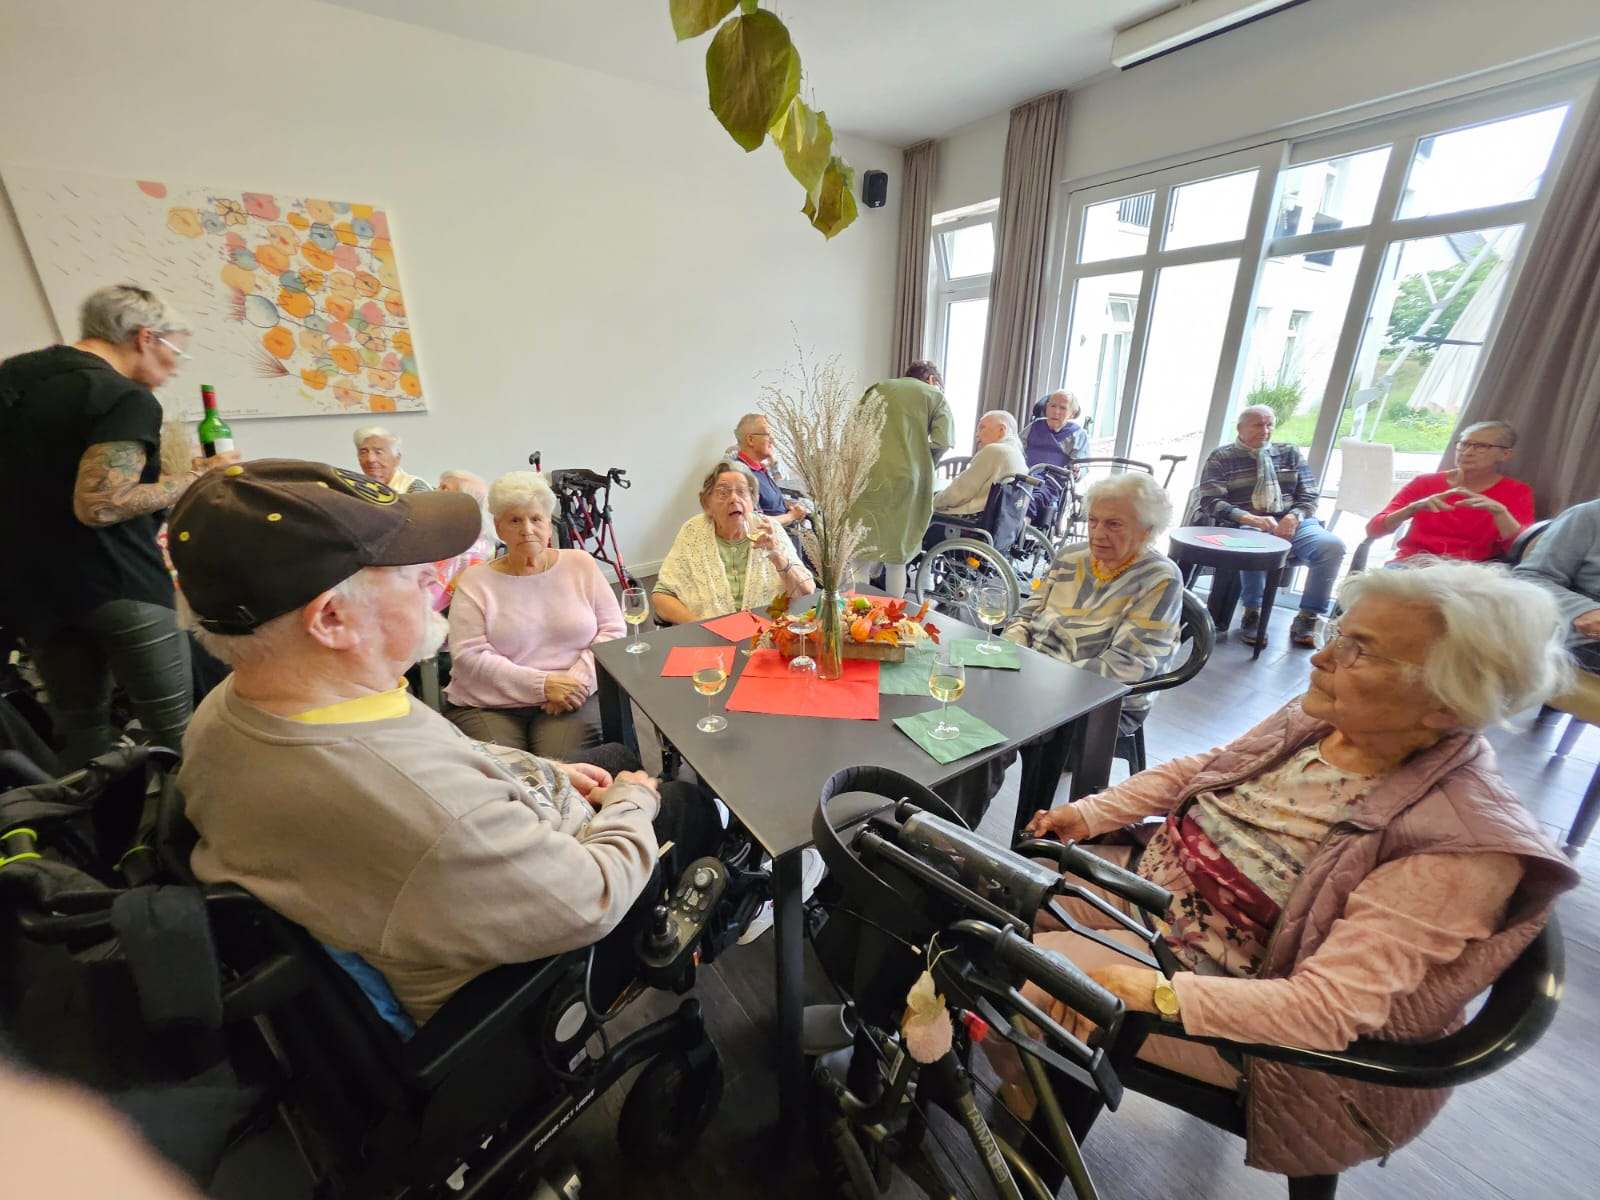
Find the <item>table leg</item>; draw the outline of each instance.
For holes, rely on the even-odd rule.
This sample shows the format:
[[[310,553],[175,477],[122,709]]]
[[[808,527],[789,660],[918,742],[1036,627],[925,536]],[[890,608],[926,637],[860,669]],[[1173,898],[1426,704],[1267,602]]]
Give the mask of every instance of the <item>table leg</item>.
[[[632,706],[628,695],[604,665],[596,661],[597,690],[601,717],[603,743],[618,743],[627,747],[637,755],[639,750],[632,714]]]
[[[1120,698],[1108,701],[1080,718],[1083,732],[1077,768],[1074,772],[1070,789],[1072,801],[1099,792],[1108,787],[1111,768],[1114,758],[1122,706]]]
[[[778,1140],[785,1152],[802,1146],[805,1108],[805,1071],[801,1039],[804,959],[803,946],[802,849],[775,857],[773,864],[774,909],[776,950],[775,979],[778,1033],[777,1062],[779,1101]]]
[[[1278,578],[1282,570],[1281,566],[1268,568],[1260,618],[1252,661],[1258,659],[1267,642],[1270,617],[1273,611],[1278,584]]]

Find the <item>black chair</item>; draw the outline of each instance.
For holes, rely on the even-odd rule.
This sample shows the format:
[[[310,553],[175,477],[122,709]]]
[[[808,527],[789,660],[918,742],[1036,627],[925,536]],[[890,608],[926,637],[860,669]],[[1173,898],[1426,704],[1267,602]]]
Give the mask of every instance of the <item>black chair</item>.
[[[952,480],[969,466],[972,461],[972,456],[952,456],[942,459],[936,466],[935,472],[937,478],[947,482]]]
[[[1545,518],[1531,523],[1522,530],[1512,542],[1506,553],[1500,560],[1514,566],[1521,562],[1537,539],[1548,527],[1552,522],[1552,518]]]
[[[1172,689],[1187,683],[1200,673],[1209,659],[1215,646],[1215,626],[1205,605],[1193,592],[1184,589],[1180,622],[1180,648],[1187,643],[1189,647],[1188,655],[1181,664],[1165,672],[1130,687],[1128,695],[1145,695]],[[1118,735],[1114,756],[1128,761],[1130,775],[1145,771],[1147,764],[1143,721],[1132,733]]]
[[[1247,1112],[1237,1092],[1209,1085],[1139,1060],[1136,1054],[1146,1035],[1158,1034],[1212,1045],[1234,1060],[1252,1057],[1368,1083],[1400,1088],[1445,1089],[1476,1080],[1503,1068],[1531,1047],[1551,1025],[1561,996],[1564,972],[1563,942],[1554,913],[1545,928],[1491,987],[1478,1011],[1457,1031],[1427,1042],[1413,1043],[1360,1039],[1341,1052],[1313,1051],[1274,1045],[1249,1045],[1217,1039],[1189,1037],[1180,1026],[1150,1014],[1128,1013],[1110,1055],[1113,1067],[1125,1087],[1181,1110],[1225,1131],[1245,1137]],[[1287,1179],[1290,1200],[1333,1200],[1339,1176],[1319,1175]],[[1068,1119],[1081,1141],[1102,1107],[1079,1088],[1061,1097],[1073,1107]]]

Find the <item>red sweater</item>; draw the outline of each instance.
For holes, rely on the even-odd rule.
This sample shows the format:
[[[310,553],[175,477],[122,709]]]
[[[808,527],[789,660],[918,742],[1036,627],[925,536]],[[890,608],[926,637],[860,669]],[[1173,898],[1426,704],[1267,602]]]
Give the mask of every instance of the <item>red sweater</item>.
[[[1501,537],[1489,512],[1453,504],[1446,512],[1418,512],[1397,547],[1396,559],[1427,555],[1473,561],[1487,560],[1506,551],[1512,539]],[[1368,536],[1381,536],[1381,522],[1399,509],[1424,497],[1448,490],[1452,486],[1445,472],[1420,475],[1407,482],[1367,527]],[[1534,518],[1534,497],[1532,489],[1520,480],[1504,477],[1482,494],[1503,504],[1523,528]]]

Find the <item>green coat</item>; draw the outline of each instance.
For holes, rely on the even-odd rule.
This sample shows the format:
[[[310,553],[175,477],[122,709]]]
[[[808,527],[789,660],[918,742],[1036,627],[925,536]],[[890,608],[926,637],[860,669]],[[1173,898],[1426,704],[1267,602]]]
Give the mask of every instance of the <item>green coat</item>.
[[[932,513],[935,460],[953,445],[953,414],[940,390],[912,378],[898,378],[873,385],[886,402],[886,418],[878,457],[867,489],[851,514],[868,527],[863,555],[891,563],[907,563],[918,551]]]

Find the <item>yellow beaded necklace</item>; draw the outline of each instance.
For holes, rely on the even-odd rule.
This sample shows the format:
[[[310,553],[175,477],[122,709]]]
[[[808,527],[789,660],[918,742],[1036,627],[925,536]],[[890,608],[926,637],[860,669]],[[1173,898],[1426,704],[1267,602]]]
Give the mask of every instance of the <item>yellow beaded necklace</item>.
[[[1131,568],[1139,557],[1136,553],[1118,567],[1107,570],[1102,569],[1100,564],[1091,554],[1090,563],[1091,574],[1097,582],[1103,584],[1114,580]]]

